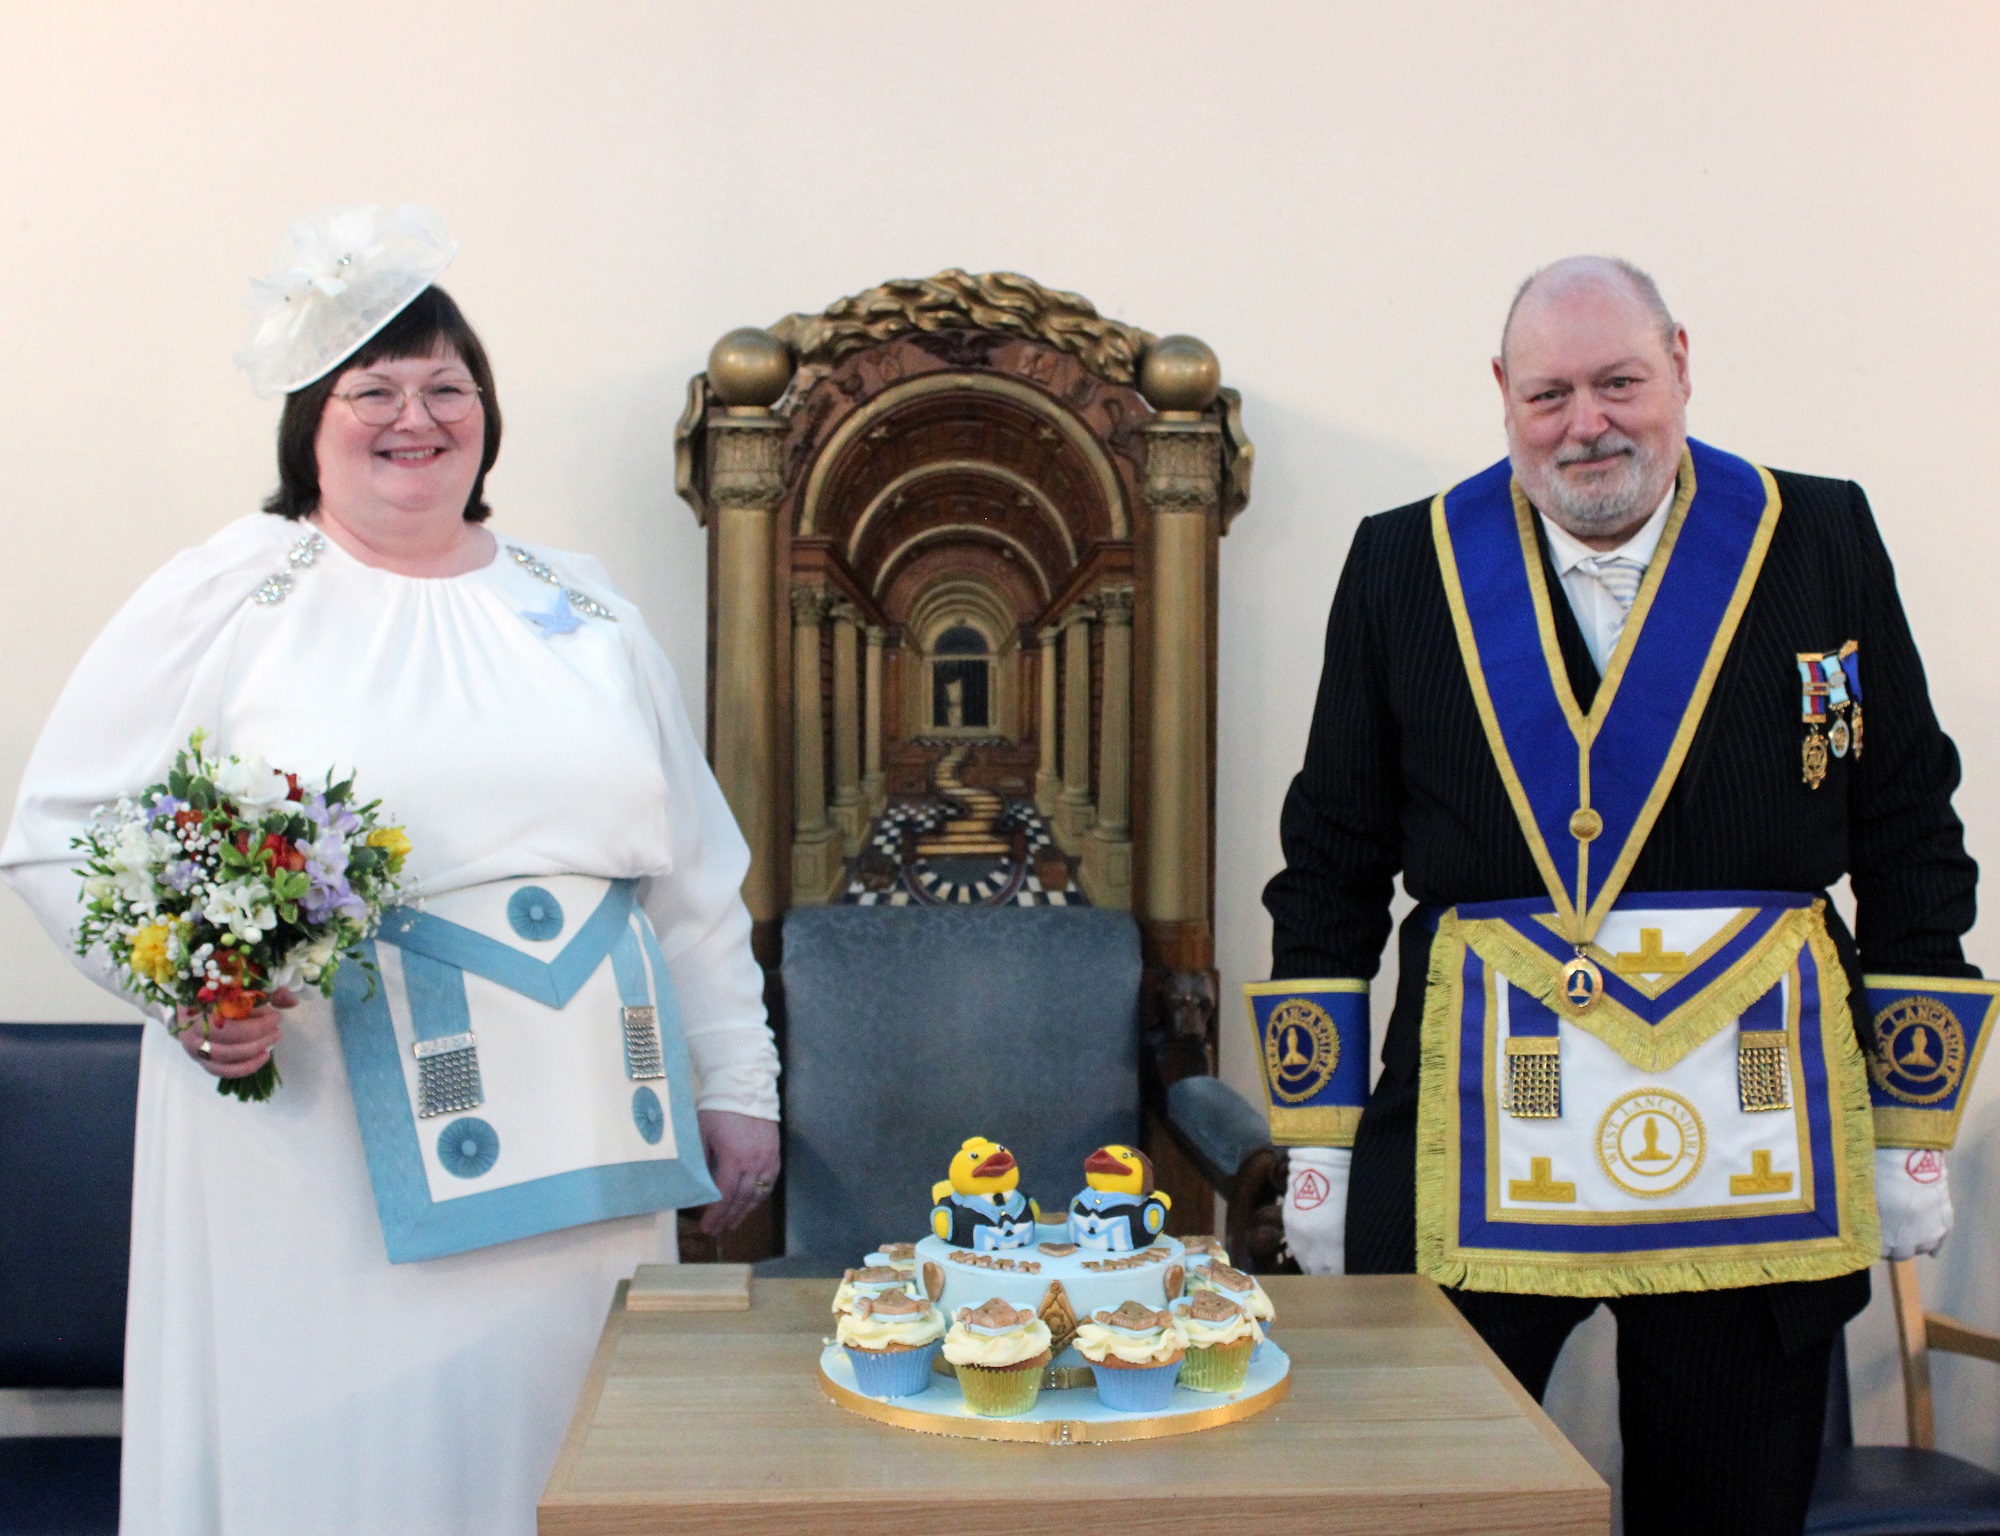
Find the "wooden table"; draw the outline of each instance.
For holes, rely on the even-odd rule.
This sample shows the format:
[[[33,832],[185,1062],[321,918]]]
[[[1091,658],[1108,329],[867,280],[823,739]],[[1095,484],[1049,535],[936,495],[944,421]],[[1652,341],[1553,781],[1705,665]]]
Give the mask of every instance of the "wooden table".
[[[1291,1395],[1258,1418],[1198,1434],[1140,1443],[1065,1447],[952,1439],[893,1429],[840,1409],[820,1393],[815,1362],[830,1330],[830,1281],[755,1281],[748,1312],[627,1313],[621,1285],[564,1444],[538,1508],[542,1536],[639,1536],[644,1533],[920,1536],[1020,1536],[1039,1531],[1099,1536],[1125,1532],[1332,1536],[1341,1532],[1606,1533],[1610,1491],[1428,1280],[1405,1276],[1265,1279],[1278,1313],[1274,1335],[1294,1361]]]

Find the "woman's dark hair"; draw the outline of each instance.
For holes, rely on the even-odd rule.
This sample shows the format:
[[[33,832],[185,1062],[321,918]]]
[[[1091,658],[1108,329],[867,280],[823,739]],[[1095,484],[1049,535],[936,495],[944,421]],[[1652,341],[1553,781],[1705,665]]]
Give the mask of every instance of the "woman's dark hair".
[[[482,494],[486,475],[496,461],[501,443],[502,419],[490,365],[483,345],[451,297],[439,286],[428,287],[363,346],[321,378],[287,395],[277,432],[279,487],[263,504],[264,512],[295,520],[316,511],[321,503],[315,442],[321,419],[339,378],[352,369],[369,367],[380,361],[434,356],[446,348],[455,351],[479,388],[484,414],[484,442],[480,471],[471,488],[463,517],[477,523],[491,516]]]

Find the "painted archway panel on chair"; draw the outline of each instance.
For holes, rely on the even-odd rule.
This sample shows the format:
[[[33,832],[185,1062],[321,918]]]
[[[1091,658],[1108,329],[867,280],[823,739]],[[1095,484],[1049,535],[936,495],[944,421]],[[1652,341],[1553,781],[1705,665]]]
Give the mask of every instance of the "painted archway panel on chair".
[[[695,381],[676,442],[677,480],[711,535],[710,754],[754,853],[745,892],[769,966],[786,909],[832,901],[863,905],[1094,905],[1130,908],[1139,922],[1147,967],[1149,1010],[1179,1070],[1214,1070],[1214,1008],[1190,1035],[1187,996],[1213,997],[1214,626],[1218,540],[1247,497],[1251,451],[1211,351],[1187,337],[1165,339],[1099,316],[1086,300],[1007,273],[897,281],[762,331],[731,332]]]

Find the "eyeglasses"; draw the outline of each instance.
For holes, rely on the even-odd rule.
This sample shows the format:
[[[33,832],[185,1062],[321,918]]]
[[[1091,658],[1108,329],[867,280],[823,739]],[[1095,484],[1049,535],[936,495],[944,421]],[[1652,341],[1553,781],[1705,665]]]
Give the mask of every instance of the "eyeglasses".
[[[401,417],[406,399],[416,398],[436,424],[443,425],[455,424],[469,418],[481,392],[478,386],[468,381],[446,381],[415,389],[406,390],[386,383],[370,383],[334,397],[348,403],[357,419],[366,426],[383,427],[391,425]]]

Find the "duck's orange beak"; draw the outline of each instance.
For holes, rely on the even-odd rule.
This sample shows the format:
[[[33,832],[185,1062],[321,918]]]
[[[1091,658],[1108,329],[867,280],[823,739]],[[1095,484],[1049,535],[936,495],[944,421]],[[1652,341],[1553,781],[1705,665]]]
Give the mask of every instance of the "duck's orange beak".
[[[1135,1171],[1130,1165],[1107,1148],[1099,1148],[1090,1155],[1083,1166],[1086,1174],[1126,1175]]]
[[[1006,1149],[1000,1148],[991,1153],[973,1168],[972,1176],[977,1178],[996,1177],[1016,1168],[1015,1160]]]

